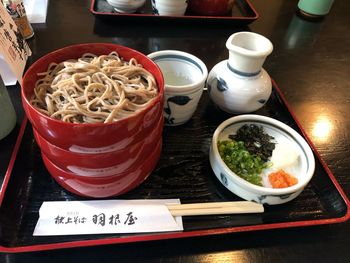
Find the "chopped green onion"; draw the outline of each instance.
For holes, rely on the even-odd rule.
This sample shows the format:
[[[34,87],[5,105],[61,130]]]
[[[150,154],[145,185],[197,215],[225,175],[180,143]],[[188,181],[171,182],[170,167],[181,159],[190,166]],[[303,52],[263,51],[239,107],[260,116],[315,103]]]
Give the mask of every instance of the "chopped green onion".
[[[219,153],[222,159],[229,168],[231,170],[236,174],[247,181],[256,185],[262,185],[261,181],[262,179],[260,175],[264,168],[268,167],[268,163],[264,161],[258,156],[249,152],[245,147],[244,142],[240,141],[237,142],[233,140],[226,140],[224,141],[218,141],[218,147]]]

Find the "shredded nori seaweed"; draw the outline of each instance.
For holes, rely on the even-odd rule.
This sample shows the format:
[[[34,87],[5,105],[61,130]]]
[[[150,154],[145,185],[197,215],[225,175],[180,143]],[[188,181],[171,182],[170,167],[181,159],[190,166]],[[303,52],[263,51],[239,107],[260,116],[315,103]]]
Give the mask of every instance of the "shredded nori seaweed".
[[[248,152],[255,155],[260,157],[263,161],[267,162],[272,155],[272,153],[275,148],[274,137],[269,135],[265,133],[262,126],[258,126],[254,124],[246,124],[240,127],[235,135],[229,135],[229,138],[236,141],[243,141],[246,148]]]

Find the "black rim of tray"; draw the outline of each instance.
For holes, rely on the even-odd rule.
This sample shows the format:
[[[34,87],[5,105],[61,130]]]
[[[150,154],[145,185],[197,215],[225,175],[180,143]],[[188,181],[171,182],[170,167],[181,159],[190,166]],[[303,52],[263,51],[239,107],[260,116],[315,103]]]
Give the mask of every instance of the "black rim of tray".
[[[90,11],[96,16],[109,21],[120,21],[140,23],[149,22],[158,22],[179,23],[204,24],[213,24],[242,25],[246,25],[258,19],[259,15],[249,0],[235,0],[233,9],[232,10],[232,14],[225,16],[210,16],[194,15],[188,12],[183,16],[165,16],[153,15],[150,1],[146,1],[146,4],[140,10],[135,13],[129,14],[119,13],[115,12],[113,7],[108,4],[105,0],[91,0]]]

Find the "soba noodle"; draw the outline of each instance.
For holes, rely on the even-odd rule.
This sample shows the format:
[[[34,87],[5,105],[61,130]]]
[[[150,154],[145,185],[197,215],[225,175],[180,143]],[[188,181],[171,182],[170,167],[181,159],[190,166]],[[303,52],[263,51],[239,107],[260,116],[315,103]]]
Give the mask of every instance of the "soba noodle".
[[[127,117],[144,108],[157,95],[158,91],[154,77],[146,70],[133,58],[129,62],[122,59],[115,51],[107,55],[97,56],[93,54],[85,54],[80,58],[76,60],[70,60],[57,64],[53,63],[49,65],[47,72],[40,73],[41,78],[35,84],[34,94],[31,99],[31,104],[41,112],[53,118],[67,122],[78,123],[89,123],[110,122]]]

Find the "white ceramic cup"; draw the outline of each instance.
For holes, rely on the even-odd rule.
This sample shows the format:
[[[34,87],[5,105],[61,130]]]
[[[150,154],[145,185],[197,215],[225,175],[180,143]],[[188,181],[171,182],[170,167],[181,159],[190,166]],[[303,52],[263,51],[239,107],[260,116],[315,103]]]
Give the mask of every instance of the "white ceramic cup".
[[[152,8],[153,14],[157,15],[174,16],[183,16],[185,13],[188,5],[187,0],[152,0]]]
[[[191,54],[185,52],[174,50],[166,50],[162,51],[158,51],[150,54],[147,56],[154,61],[160,68],[163,74],[165,83],[164,109],[165,125],[172,126],[180,125],[188,121],[194,113],[197,107],[204,88],[208,73],[206,65],[198,58]]]

